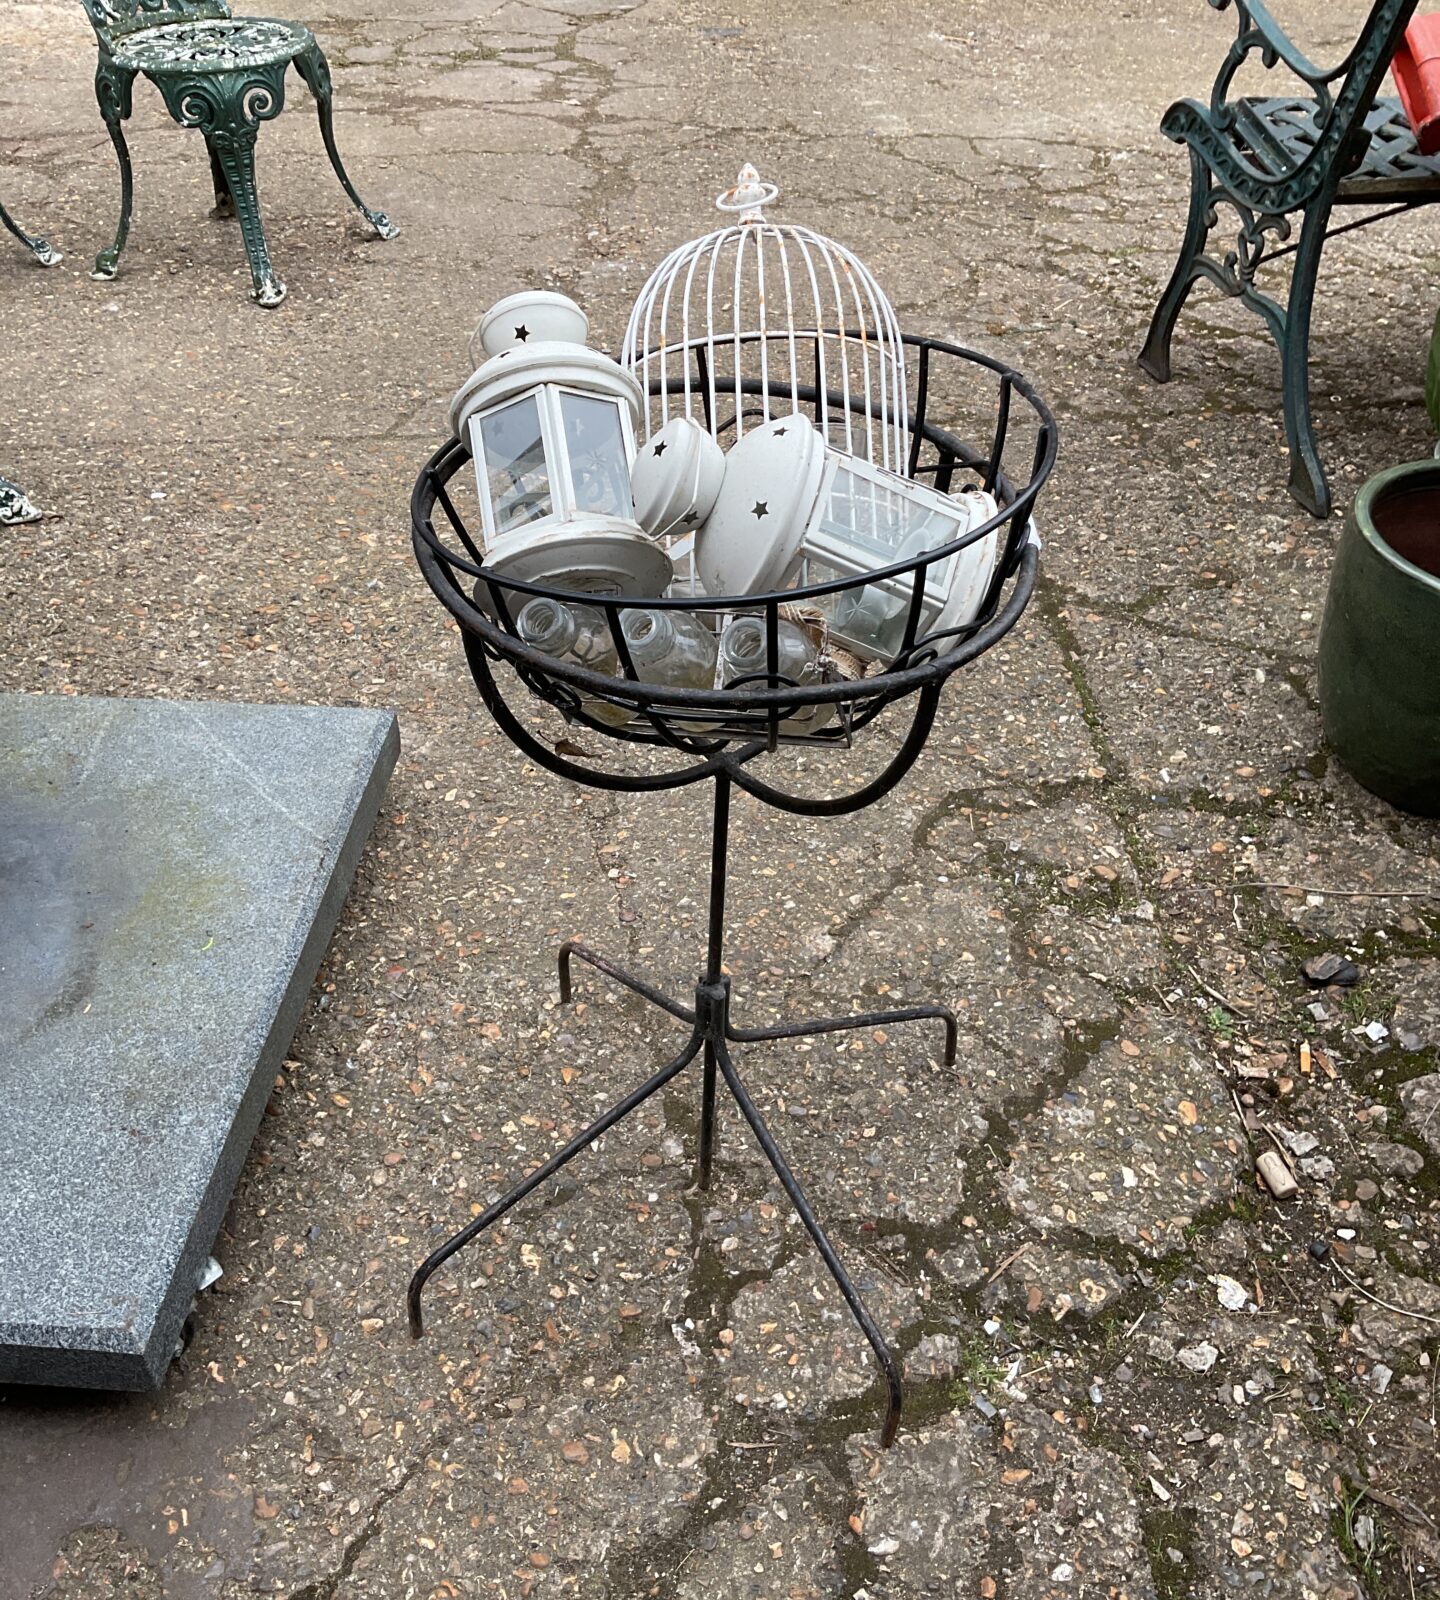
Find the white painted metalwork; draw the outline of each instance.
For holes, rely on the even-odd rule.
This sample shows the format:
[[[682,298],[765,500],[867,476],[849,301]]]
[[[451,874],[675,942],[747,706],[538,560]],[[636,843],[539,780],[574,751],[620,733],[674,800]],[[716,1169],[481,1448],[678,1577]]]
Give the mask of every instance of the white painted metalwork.
[[[676,415],[690,416],[728,447],[755,424],[803,411],[832,446],[902,475],[909,469],[908,408],[904,348],[895,311],[872,275],[849,249],[805,227],[773,223],[763,212],[779,192],[748,164],[715,204],[738,219],[671,252],[657,267],[637,298],[627,326],[622,360],[647,391],[651,434]],[[806,387],[817,392],[811,401],[796,400]]]

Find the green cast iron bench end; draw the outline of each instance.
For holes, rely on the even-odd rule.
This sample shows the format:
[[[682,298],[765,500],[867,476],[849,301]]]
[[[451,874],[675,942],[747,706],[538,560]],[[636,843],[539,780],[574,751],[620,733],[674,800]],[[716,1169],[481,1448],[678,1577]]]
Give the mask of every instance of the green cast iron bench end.
[[[1309,334],[1314,290],[1326,238],[1440,198],[1440,160],[1423,156],[1397,99],[1376,96],[1418,0],[1375,0],[1355,45],[1337,65],[1326,70],[1308,59],[1278,25],[1263,0],[1233,0],[1239,28],[1206,102],[1190,98],[1171,105],[1160,125],[1166,136],[1189,149],[1192,191],[1185,230],[1175,269],[1155,309],[1138,364],[1158,382],[1169,381],[1172,332],[1193,286],[1203,278],[1260,315],[1280,350],[1285,424],[1290,454],[1290,494],[1319,517],[1329,514],[1331,499],[1313,428],[1309,389]],[[1304,93],[1266,97],[1231,97],[1234,76],[1252,56],[1267,70],[1282,69]],[[1259,269],[1288,254],[1295,258],[1284,302],[1256,286]],[[1238,219],[1234,245],[1222,253],[1207,248],[1222,205]],[[1340,227],[1329,227],[1334,206],[1382,207]],[[1299,235],[1292,241],[1291,215],[1300,213]],[[1231,0],[1208,0],[1215,10],[1230,9]]]

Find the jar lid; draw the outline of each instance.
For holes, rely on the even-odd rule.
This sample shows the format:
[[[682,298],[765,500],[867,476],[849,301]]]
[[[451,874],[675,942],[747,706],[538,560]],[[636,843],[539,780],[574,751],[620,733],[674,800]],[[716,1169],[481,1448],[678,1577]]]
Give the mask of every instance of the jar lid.
[[[698,529],[695,548],[697,571],[707,592],[714,595],[740,595],[771,591],[781,586],[794,565],[819,493],[825,458],[823,439],[806,416],[795,414],[774,419],[749,432],[727,453],[723,485],[706,522]]]
[[[673,417],[639,449],[631,475],[637,522],[654,539],[692,532],[709,517],[724,480],[726,465],[725,454],[708,432],[688,416]]]

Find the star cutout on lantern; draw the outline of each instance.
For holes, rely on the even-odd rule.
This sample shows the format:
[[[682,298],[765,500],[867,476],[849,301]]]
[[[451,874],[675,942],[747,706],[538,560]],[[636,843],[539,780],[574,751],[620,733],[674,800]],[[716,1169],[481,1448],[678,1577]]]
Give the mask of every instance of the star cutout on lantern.
[[[654,446],[653,455],[658,458],[662,456],[667,448],[667,443],[663,441]]]
[[[787,428],[782,426],[774,430],[774,437],[782,437],[788,432]]]
[[[529,331],[527,325],[521,324],[515,328],[515,335],[518,340],[523,343],[527,341],[529,337]]]
[[[758,519],[768,515],[768,503],[758,500],[753,508],[752,514]]]
[[[692,509],[683,516],[682,521],[686,526],[693,526],[698,522],[699,518],[698,512]]]

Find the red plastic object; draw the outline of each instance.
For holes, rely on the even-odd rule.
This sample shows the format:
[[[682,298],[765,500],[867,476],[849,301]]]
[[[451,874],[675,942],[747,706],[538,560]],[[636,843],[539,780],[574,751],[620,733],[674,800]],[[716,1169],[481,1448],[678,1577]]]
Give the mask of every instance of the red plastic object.
[[[1440,13],[1430,13],[1412,19],[1394,56],[1391,69],[1403,108],[1415,134],[1420,152],[1430,156],[1440,151]]]

